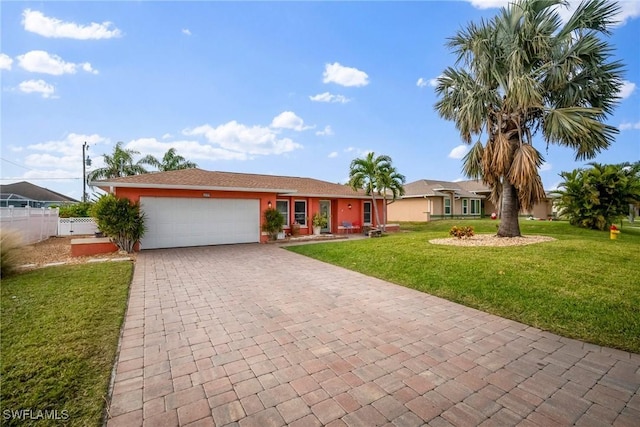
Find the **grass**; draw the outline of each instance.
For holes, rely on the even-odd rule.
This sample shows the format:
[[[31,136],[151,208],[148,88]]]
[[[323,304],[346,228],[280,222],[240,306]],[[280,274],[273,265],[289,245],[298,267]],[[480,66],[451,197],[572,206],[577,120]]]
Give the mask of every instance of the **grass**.
[[[44,414],[36,411],[57,411],[57,417],[68,418],[64,424],[74,426],[100,426],[126,303],[133,268],[130,262],[112,262],[52,267],[21,273],[2,280],[1,299],[1,351],[0,370],[2,381],[0,394],[2,425],[30,425],[22,421],[6,418],[7,411],[32,410],[31,417]],[[59,425],[61,420],[32,420],[33,425]]]
[[[448,237],[448,230],[455,225],[473,225],[477,233],[496,233],[496,221],[484,220],[468,221],[437,221],[420,224],[401,224],[404,231],[381,238],[288,247],[292,251],[424,292],[568,337],[640,353],[640,228],[624,225],[617,241],[609,240],[609,233],[575,228],[564,222],[521,221],[522,235],[545,235],[556,237],[556,241],[525,246],[507,247],[465,247],[428,244],[429,239]]]

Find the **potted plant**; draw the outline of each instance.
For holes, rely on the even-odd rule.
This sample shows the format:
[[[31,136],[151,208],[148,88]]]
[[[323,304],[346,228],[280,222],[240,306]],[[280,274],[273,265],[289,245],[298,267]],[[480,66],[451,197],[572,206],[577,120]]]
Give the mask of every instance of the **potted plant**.
[[[321,231],[321,229],[327,227],[328,221],[326,215],[319,213],[321,212],[317,212],[313,215],[312,219],[313,233],[315,235],[320,235]]]
[[[273,241],[277,240],[278,235],[283,229],[284,221],[285,221],[283,216],[277,209],[273,208],[269,208],[264,211],[264,221],[262,226],[262,230],[269,234],[269,239]]]

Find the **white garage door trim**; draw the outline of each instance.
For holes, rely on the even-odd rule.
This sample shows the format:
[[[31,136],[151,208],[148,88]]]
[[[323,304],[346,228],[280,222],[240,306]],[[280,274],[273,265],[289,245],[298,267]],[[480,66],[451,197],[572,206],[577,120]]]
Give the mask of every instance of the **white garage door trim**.
[[[147,229],[144,236],[141,240],[141,249],[148,249],[244,243],[260,242],[260,216],[259,199],[188,198],[162,197],[144,197],[140,198],[141,209],[145,214],[146,218],[145,222]]]

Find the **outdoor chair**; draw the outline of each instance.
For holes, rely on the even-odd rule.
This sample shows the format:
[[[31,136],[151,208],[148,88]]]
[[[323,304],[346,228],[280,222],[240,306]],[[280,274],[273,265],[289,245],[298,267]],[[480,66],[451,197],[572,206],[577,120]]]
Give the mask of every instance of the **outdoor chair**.
[[[347,231],[344,231],[348,234],[352,232],[354,228],[352,223],[348,221],[343,221],[342,224],[343,229]]]

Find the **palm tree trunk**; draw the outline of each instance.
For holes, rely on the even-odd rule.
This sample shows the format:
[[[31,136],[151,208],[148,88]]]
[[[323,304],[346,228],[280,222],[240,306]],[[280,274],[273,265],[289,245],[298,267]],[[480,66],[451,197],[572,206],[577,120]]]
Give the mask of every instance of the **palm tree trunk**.
[[[372,191],[372,198],[374,211],[376,223],[375,224],[375,228],[379,227],[380,223],[379,214],[377,206],[377,202],[375,196]]]
[[[505,179],[503,183],[502,194],[502,201],[500,209],[501,215],[501,220],[497,235],[501,237],[516,237],[521,236],[519,225],[519,220],[518,216],[519,212],[519,207],[516,188]]]
[[[383,227],[382,225],[383,232],[386,232],[387,216],[387,209],[386,196],[386,192],[383,196]]]

